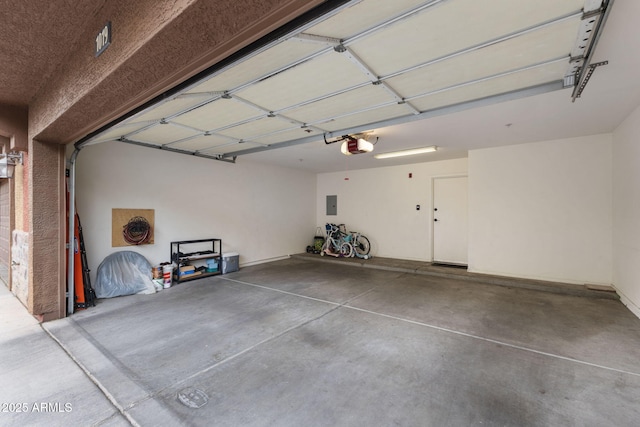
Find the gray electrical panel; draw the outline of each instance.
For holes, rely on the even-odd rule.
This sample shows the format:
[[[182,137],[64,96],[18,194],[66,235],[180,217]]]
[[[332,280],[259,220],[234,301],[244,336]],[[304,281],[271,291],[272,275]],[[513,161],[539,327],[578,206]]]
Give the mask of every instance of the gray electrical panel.
[[[337,195],[327,195],[326,198],[326,215],[337,215]]]

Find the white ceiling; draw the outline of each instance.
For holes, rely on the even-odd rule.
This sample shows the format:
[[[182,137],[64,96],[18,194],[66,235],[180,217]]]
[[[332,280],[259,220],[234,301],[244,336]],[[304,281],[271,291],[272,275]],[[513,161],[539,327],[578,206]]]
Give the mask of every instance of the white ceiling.
[[[568,60],[584,52],[582,38],[593,28],[581,15],[599,0],[499,0],[397,1],[358,0],[268,46],[264,49],[186,88],[180,95],[130,118],[88,142],[93,143],[122,139],[136,143],[211,156],[237,156],[237,161],[254,161],[324,172],[465,157],[471,149],[611,132],[640,102],[640,87],[634,79],[640,60],[640,40],[632,18],[640,13],[640,1],[616,0],[591,62],[608,60],[610,64],[596,69],[582,96],[572,103],[572,88],[562,89],[563,77],[574,73],[576,63]],[[325,144],[323,134],[331,141],[345,133],[373,130],[378,139],[374,153],[431,145],[440,147],[437,153],[395,159],[375,160],[372,153],[343,156],[339,144]]]

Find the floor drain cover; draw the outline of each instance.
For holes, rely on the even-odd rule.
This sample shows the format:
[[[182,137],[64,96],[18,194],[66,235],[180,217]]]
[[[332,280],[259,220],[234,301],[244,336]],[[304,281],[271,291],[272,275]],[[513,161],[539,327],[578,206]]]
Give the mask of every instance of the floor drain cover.
[[[178,400],[183,404],[188,407],[196,409],[201,407],[208,403],[209,399],[208,395],[204,391],[194,388],[190,387],[182,390],[178,393]]]

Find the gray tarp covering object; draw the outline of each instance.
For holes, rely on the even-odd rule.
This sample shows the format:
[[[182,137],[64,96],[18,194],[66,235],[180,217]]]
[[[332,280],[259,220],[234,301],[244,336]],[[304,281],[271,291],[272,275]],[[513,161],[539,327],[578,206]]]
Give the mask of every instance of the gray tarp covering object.
[[[97,298],[109,298],[140,293],[147,294],[155,293],[155,287],[152,280],[150,263],[141,254],[131,251],[120,251],[107,256],[98,267],[95,288]]]

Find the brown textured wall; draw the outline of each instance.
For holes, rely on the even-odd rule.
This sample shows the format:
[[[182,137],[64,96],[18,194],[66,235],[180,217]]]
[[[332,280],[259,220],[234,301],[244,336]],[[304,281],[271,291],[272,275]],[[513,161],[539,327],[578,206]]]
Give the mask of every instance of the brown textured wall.
[[[221,60],[306,11],[323,2],[319,0],[226,0],[222,1],[202,0],[139,0],[135,1],[115,0],[106,3],[96,15],[87,17],[86,28],[72,55],[38,95],[30,107],[29,126],[31,136],[43,141],[62,143],[72,142],[159,94],[176,83]],[[98,59],[93,56],[93,41],[98,31],[106,21],[112,21],[112,45]]]
[[[77,29],[82,28],[88,17],[94,16],[106,0],[79,1],[75,0],[48,0],[44,1],[22,0],[0,0],[0,16],[2,16],[0,28],[0,58],[3,58],[2,69],[0,73],[0,98],[4,104],[28,106],[40,89],[53,74],[57,66],[70,50],[72,42],[78,35]]]
[[[9,106],[0,104],[0,136],[6,137],[10,139],[10,143],[7,151],[14,150],[23,151],[27,149],[28,143],[27,129],[28,125],[28,111],[26,107]]]
[[[28,310],[42,320],[56,319],[65,316],[64,291],[66,287],[65,280],[65,214],[65,188],[64,184],[65,154],[64,146],[31,141],[29,145],[30,160],[28,166],[28,173],[30,177],[29,188],[32,198],[29,244],[30,251],[28,273],[29,281]]]

